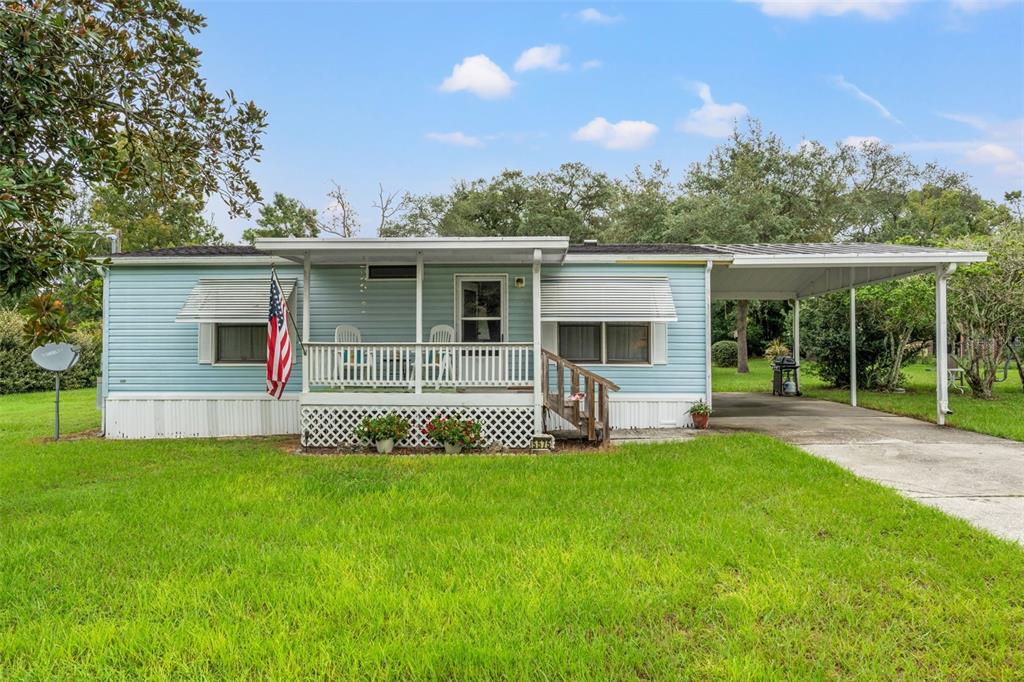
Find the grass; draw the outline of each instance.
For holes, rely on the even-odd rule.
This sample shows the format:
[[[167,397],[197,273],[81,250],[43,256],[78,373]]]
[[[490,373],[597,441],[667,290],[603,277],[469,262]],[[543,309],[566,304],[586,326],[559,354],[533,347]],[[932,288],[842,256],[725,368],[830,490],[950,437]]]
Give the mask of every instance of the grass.
[[[995,385],[996,400],[979,400],[954,390],[950,391],[950,404],[953,414],[947,416],[946,423],[952,426],[1024,442],[1024,397],[1019,376],[1012,367],[1007,381]],[[906,393],[886,393],[858,390],[858,402],[860,406],[935,422],[935,365],[915,364],[903,368],[907,378]],[[750,374],[740,375],[732,368],[713,368],[713,387],[716,392],[771,392],[771,366],[763,359],[750,360]],[[805,367],[801,374],[801,389],[806,397],[849,403],[849,390],[828,388]]]
[[[583,679],[886,678],[1009,679],[1024,671],[1024,551],[777,441],[755,435],[703,437],[688,443],[623,447],[610,452],[547,456],[307,457],[286,453],[274,439],[111,442],[88,438],[48,441],[52,395],[0,396],[0,678],[335,678]],[[69,430],[89,428],[97,421],[90,390],[66,393],[64,421]]]

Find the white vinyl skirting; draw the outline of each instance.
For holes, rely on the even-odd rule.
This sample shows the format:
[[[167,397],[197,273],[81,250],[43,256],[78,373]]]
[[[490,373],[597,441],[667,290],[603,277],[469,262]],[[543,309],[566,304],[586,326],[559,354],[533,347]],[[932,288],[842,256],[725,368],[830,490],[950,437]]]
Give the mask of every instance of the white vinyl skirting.
[[[280,401],[259,393],[223,394],[125,394],[109,394],[106,401],[105,430],[107,438],[122,439],[256,436],[300,433],[298,396],[284,396]]]

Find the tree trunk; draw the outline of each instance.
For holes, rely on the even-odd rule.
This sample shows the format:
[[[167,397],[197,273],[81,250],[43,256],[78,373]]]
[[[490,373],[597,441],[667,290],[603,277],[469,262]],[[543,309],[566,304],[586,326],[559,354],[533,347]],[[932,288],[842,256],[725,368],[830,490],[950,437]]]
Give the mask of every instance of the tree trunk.
[[[1021,380],[1022,390],[1024,390],[1024,354],[1012,345],[1009,341],[1006,345],[1006,347],[1014,361]]]
[[[737,338],[737,373],[749,373],[748,360],[747,333],[748,300],[742,300],[738,302],[736,330]]]

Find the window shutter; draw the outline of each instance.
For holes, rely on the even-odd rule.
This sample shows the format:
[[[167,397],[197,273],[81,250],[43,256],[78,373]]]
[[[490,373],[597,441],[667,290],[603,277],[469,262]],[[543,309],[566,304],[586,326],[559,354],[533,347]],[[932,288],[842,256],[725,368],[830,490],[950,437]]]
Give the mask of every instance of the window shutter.
[[[213,364],[215,359],[215,349],[216,327],[215,323],[200,323],[198,326],[199,331],[198,336],[198,364]]]
[[[542,332],[541,345],[543,349],[555,353],[557,350],[558,326],[556,322],[542,322],[541,327]]]
[[[653,364],[667,364],[668,360],[667,337],[667,324],[663,322],[654,322],[652,325],[651,356]]]

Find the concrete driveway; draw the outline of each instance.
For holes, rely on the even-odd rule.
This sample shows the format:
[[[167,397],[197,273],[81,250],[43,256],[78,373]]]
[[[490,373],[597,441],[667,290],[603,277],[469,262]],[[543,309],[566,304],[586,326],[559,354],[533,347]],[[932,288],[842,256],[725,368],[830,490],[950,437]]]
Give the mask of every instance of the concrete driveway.
[[[712,425],[715,431],[753,431],[771,435],[845,467],[860,476],[894,488],[903,495],[962,518],[997,535],[1024,544],[1024,443],[983,435],[862,408],[825,401],[741,393],[715,393]]]

